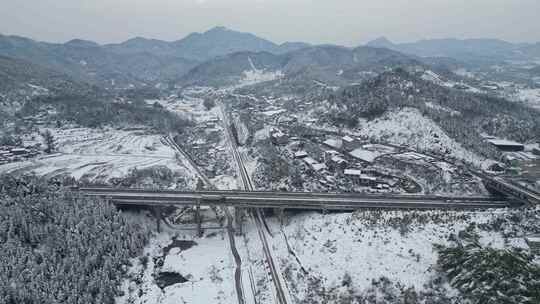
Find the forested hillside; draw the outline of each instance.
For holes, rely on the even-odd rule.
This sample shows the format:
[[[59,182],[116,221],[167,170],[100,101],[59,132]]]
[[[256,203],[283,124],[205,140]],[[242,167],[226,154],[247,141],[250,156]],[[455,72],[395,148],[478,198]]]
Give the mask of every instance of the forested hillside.
[[[339,46],[323,45],[308,47],[282,54],[274,54],[266,52],[242,52],[216,58],[203,63],[191,70],[180,78],[178,82],[184,85],[204,85],[219,86],[237,84],[243,72],[255,70],[269,72],[282,72],[284,77],[271,83],[274,89],[291,84],[296,87],[303,87],[312,85],[314,81],[330,85],[345,85],[359,82],[366,79],[368,75],[385,71],[390,67],[411,67],[424,65],[419,59],[390,50],[381,48],[365,47],[360,47],[352,49]]]
[[[540,133],[540,113],[524,106],[484,94],[474,94],[460,90],[437,85],[410,74],[401,69],[390,72],[384,73],[374,79],[365,82],[359,85],[350,86],[328,96],[327,100],[332,105],[326,116],[332,124],[354,126],[360,118],[372,119],[378,117],[390,109],[409,107],[418,108],[428,117],[438,123],[449,136],[455,139],[466,147],[485,156],[493,156],[494,150],[482,142],[480,134],[484,132],[491,135],[525,142],[537,139]]]
[[[438,267],[448,278],[451,285],[460,291],[463,296],[473,304],[488,303],[531,304],[540,302],[540,267],[534,261],[534,256],[524,251],[487,248],[482,247],[478,242],[479,236],[473,232],[465,230],[460,233],[463,239],[456,242],[454,247],[437,246],[439,252]]]
[[[141,97],[128,102],[112,102],[110,97],[98,96],[92,95],[88,96],[82,95],[64,95],[62,96],[44,96],[38,97],[26,103],[19,113],[21,116],[34,115],[40,112],[44,107],[51,106],[56,109],[56,114],[49,115],[48,119],[50,123],[57,121],[65,121],[88,127],[99,127],[107,125],[127,126],[128,125],[145,125],[153,128],[159,131],[180,131],[185,127],[192,125],[192,122],[186,117],[182,117],[165,109],[158,104],[152,105],[146,104]]]
[[[114,296],[118,294],[118,285],[129,259],[139,254],[149,235],[149,230],[120,213],[110,204],[92,199],[84,198],[58,183],[42,180],[32,177],[18,179],[8,176],[0,176],[0,261],[0,304],[31,303],[97,303],[114,303]]]
[[[91,86],[87,84],[74,81],[67,75],[23,60],[2,56],[0,54],[0,112],[14,113],[23,105],[25,101],[39,95],[55,96],[63,94],[87,94],[95,89]]]

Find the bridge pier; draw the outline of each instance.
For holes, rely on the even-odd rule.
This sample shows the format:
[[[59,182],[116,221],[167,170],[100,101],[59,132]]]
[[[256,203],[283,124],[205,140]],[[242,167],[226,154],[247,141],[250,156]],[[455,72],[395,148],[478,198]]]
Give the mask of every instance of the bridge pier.
[[[235,211],[234,218],[235,216],[235,230],[237,234],[237,235],[241,235],[243,232],[242,216],[243,210],[239,207],[234,207]]]
[[[158,233],[162,232],[161,231],[161,219],[160,208],[158,207],[153,207],[152,209],[152,213],[154,216],[156,220],[156,228]]]
[[[279,215],[280,225],[283,226],[284,218],[284,208],[280,208],[279,211]]]
[[[200,200],[198,200],[197,203],[195,212],[195,216],[197,227],[197,235],[198,237],[202,237],[203,233],[202,228],[202,217],[200,211]]]

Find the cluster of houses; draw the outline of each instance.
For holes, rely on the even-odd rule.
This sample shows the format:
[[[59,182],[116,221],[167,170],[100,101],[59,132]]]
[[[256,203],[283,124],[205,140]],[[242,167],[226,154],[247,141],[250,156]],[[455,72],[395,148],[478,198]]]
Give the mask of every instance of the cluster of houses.
[[[220,119],[219,118],[215,116],[210,116],[204,123],[205,132],[210,136],[219,136],[221,133],[221,128],[220,123],[219,125]]]
[[[318,161],[309,155],[309,153],[303,150],[295,151],[294,158],[302,160],[307,166],[321,177],[319,181],[323,185],[331,184],[335,184],[335,177],[329,172],[331,171],[343,176],[352,181],[354,185],[368,187],[382,191],[391,189],[391,185],[385,181],[374,177],[378,174],[372,170],[362,170],[356,167],[347,160],[344,154],[345,152],[352,156],[350,152],[360,149],[361,146],[360,141],[349,136],[328,139],[323,143],[331,149],[324,151],[323,162]]]
[[[7,146],[0,146],[0,165],[13,162],[22,160],[34,157],[40,154],[41,152],[39,148],[39,144],[34,146],[23,147]]]
[[[350,136],[347,135],[340,138],[329,138],[322,143],[329,147],[338,151],[341,151],[350,152],[360,147],[361,145],[360,141]]]
[[[540,146],[532,148],[533,149],[529,151],[525,151],[525,145],[514,141],[494,138],[487,138],[487,142],[496,147],[499,151],[503,152],[502,162],[509,166],[516,166],[523,162],[531,161],[537,159],[540,155]]]
[[[270,131],[270,137],[273,144],[278,145],[284,145],[288,143],[288,137],[284,132],[277,128],[272,128]]]

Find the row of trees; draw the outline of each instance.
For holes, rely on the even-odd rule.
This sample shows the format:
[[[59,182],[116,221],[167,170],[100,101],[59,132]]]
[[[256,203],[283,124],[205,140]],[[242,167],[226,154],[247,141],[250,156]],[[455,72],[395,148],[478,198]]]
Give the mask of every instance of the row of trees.
[[[14,178],[9,176],[0,176],[0,303],[114,303],[114,298],[118,293],[118,286],[130,258],[139,254],[149,235],[149,230],[124,216],[108,203],[83,197],[65,188],[61,183],[42,180],[35,177]]]
[[[183,117],[166,110],[160,106],[150,106],[140,99],[136,99],[132,103],[118,102],[119,103],[111,102],[107,97],[74,95],[63,95],[61,96],[48,96],[38,97],[31,101],[25,103],[18,115],[22,117],[29,115],[34,115],[39,113],[42,106],[51,105],[57,110],[57,114],[51,117],[51,121],[66,121],[76,123],[80,125],[93,128],[108,125],[120,125],[131,124],[148,125],[162,132],[177,131],[193,125],[193,122],[187,117]]]

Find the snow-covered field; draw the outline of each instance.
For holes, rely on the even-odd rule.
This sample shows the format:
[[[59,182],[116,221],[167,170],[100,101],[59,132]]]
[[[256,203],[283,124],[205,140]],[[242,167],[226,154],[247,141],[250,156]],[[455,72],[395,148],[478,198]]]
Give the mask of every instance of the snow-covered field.
[[[133,168],[142,169],[157,166],[165,166],[179,175],[185,176],[189,180],[193,180],[193,174],[176,159],[176,151],[162,142],[162,136],[142,130],[131,130],[73,128],[69,129],[51,129],[57,144],[57,153],[43,156],[21,162],[16,162],[0,166],[0,172],[13,174],[32,171],[39,175],[52,177],[66,174],[78,178],[85,177],[92,181],[104,182],[111,178],[119,178],[127,175]]]
[[[284,76],[284,75],[281,71],[277,71],[273,72],[274,71],[254,70],[249,70],[243,72],[242,78],[238,87],[246,86],[255,84],[263,82],[275,80],[280,78]]]
[[[267,71],[264,69],[257,69],[252,60],[248,56],[248,60],[252,69],[244,71],[240,83],[235,87],[239,87],[246,86],[256,84],[262,82],[271,81],[282,77],[285,75],[280,71]]]
[[[188,233],[180,234],[169,229],[153,237],[150,243],[144,250],[144,256],[149,257],[145,268],[141,262],[141,258],[132,260],[133,266],[129,271],[130,280],[125,281],[122,288],[125,294],[115,302],[121,304],[134,303],[158,304],[189,303],[218,303],[228,304],[237,303],[234,285],[234,261],[230,255],[229,243],[225,231],[220,231],[211,237],[197,238]],[[162,289],[155,283],[161,272],[170,272],[182,275],[188,282],[170,285]],[[194,241],[192,248],[183,249],[175,246],[164,253],[164,249],[173,242],[173,238],[187,242]]]
[[[480,166],[484,160],[474,153],[467,150],[454,140],[447,135],[437,124],[430,119],[422,115],[419,110],[412,108],[405,108],[400,110],[394,110],[386,113],[381,117],[371,121],[364,120],[360,122],[358,129],[358,135],[385,141],[396,144],[407,146],[418,151],[440,152],[448,150],[452,156]]]
[[[366,213],[325,215],[317,213],[305,213],[290,217],[280,232],[279,224],[275,222],[270,225],[275,235],[272,239],[274,251],[283,271],[288,279],[287,284],[294,299],[299,302],[310,300],[314,303],[322,303],[317,294],[322,292],[327,293],[338,292],[346,275],[352,278],[352,289],[360,295],[373,287],[372,281],[385,277],[395,284],[407,288],[412,287],[421,292],[437,275],[435,267],[437,260],[437,253],[433,245],[438,244],[445,245],[449,244],[448,237],[464,229],[471,223],[484,223],[501,211],[460,213],[435,211],[428,213],[424,213],[422,223],[418,223],[415,213],[398,211],[376,213],[367,211]],[[488,233],[480,230],[481,244],[496,248],[507,247],[501,234],[496,232]],[[452,293],[453,289],[446,284],[447,292]]]
[[[495,222],[506,210],[461,212],[451,211],[368,211],[353,213],[337,213],[325,214],[310,212],[286,213],[283,224],[275,217],[267,217],[269,229],[272,233],[267,235],[274,259],[282,274],[283,284],[292,303],[329,303],[328,299],[338,297],[344,292],[343,283],[350,276],[350,285],[346,289],[356,295],[363,295],[379,288],[375,282],[383,278],[387,279],[397,291],[412,288],[417,292],[432,292],[432,285],[442,277],[436,268],[438,255],[435,245],[451,245],[450,237],[468,228],[471,223],[480,225]],[[192,233],[184,231],[174,231],[167,228],[165,232],[157,234],[146,248],[142,257],[133,260],[128,279],[123,284],[124,295],[116,300],[118,304],[137,303],[237,303],[234,282],[235,265],[225,230],[215,232],[207,231],[205,237],[197,238]],[[273,285],[269,275],[257,230],[252,220],[248,217],[244,225],[244,236],[236,236],[236,244],[242,259],[242,278],[246,303],[274,304]],[[485,247],[501,248],[522,247],[525,242],[520,238],[505,239],[501,233],[476,226],[475,230],[480,236],[480,244]],[[162,288],[158,287],[159,275],[165,271],[182,275],[187,280]],[[443,279],[438,285],[446,296],[457,295],[456,291]],[[188,248],[168,248],[174,239],[193,244]]]

